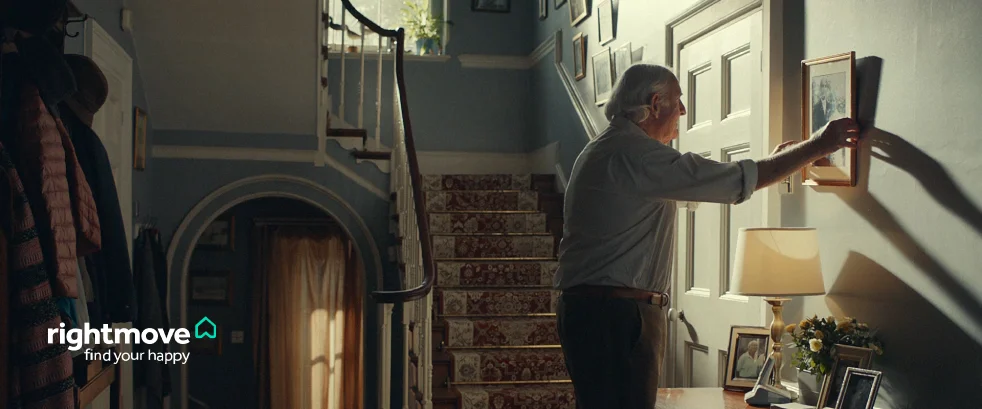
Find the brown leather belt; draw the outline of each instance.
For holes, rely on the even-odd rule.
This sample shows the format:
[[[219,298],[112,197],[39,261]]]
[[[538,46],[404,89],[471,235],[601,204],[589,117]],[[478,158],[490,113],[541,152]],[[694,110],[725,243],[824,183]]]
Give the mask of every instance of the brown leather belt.
[[[579,285],[563,290],[563,294],[592,296],[601,297],[627,298],[645,302],[663,307],[669,304],[670,298],[668,294],[657,292],[652,292],[636,289],[624,287],[603,286],[593,285]]]

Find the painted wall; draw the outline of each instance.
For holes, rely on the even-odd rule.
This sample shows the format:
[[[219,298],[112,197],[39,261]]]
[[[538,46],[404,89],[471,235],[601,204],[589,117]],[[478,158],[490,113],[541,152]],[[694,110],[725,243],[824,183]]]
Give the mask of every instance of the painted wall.
[[[447,46],[447,53],[451,55],[468,54],[521,55],[528,55],[535,46],[529,41],[534,29],[533,21],[538,11],[538,2],[530,0],[511,0],[511,9],[509,13],[486,12],[475,12],[470,9],[471,0],[448,0],[450,8],[447,18],[454,23]]]

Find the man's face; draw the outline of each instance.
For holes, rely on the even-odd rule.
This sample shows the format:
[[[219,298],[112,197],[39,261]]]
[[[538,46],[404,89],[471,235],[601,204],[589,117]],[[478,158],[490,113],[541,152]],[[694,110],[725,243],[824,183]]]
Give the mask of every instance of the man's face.
[[[658,118],[662,125],[661,127],[663,131],[664,138],[659,138],[660,141],[666,144],[679,137],[679,123],[680,117],[686,114],[686,109],[682,99],[682,91],[677,79],[669,85],[668,97],[663,101],[659,101],[658,106]]]
[[[748,347],[748,351],[750,355],[755,355],[757,351],[758,347],[756,344],[750,344]]]

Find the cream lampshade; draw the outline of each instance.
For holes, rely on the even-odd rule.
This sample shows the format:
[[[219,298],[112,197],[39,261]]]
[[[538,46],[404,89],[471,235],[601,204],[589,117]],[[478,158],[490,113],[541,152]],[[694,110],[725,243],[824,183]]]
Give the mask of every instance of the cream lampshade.
[[[781,339],[785,326],[781,313],[785,302],[790,301],[789,296],[821,295],[825,294],[816,228],[741,228],[738,234],[734,264],[731,277],[730,293],[749,296],[763,296],[765,301],[771,305],[774,317],[771,326],[771,338],[773,342],[774,374],[779,374],[782,366]],[[780,382],[774,381],[773,386],[780,388]]]

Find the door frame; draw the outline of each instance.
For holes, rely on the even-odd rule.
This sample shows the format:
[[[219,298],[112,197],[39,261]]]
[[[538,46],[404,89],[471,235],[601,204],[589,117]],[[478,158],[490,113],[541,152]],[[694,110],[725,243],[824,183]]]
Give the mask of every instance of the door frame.
[[[761,95],[764,108],[762,114],[761,153],[765,154],[785,140],[783,131],[785,114],[784,99],[784,85],[786,73],[784,65],[784,6],[782,0],[701,0],[668,21],[665,27],[665,65],[675,73],[676,77],[680,78],[678,63],[682,48],[710,33],[756,12],[762,11]],[[677,350],[678,311],[674,292],[678,278],[678,253],[673,264],[670,291],[671,299],[669,312],[666,359],[671,367],[663,369],[662,387],[679,387],[681,380],[676,377],[675,359]],[[765,227],[776,227],[781,225],[781,194],[778,187],[773,186],[755,193],[762,196],[762,221]],[[762,308],[759,325],[764,326],[768,322],[769,308]],[[673,141],[671,146],[678,148],[677,141]]]

